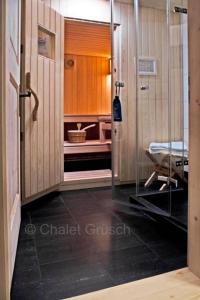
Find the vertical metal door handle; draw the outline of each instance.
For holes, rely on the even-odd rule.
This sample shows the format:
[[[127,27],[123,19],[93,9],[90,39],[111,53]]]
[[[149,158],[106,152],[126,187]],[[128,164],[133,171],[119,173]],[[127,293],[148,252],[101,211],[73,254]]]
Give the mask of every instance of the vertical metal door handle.
[[[35,100],[35,105],[33,111],[33,121],[37,121],[37,116],[39,105],[39,100],[37,95],[33,89],[31,87],[31,76],[29,71],[27,74],[26,72],[26,85],[28,90],[30,90]]]

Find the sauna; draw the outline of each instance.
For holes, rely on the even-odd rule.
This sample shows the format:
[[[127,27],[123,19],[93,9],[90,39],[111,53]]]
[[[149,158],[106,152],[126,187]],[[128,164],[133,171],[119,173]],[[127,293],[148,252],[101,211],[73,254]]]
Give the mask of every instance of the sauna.
[[[92,176],[111,177],[111,47],[110,24],[98,22],[88,22],[83,20],[71,19],[66,19],[64,27],[65,31],[64,42],[64,161],[65,181],[70,180],[74,177],[84,177],[88,178]],[[79,136],[84,134],[83,139]],[[73,140],[73,135],[77,136]]]

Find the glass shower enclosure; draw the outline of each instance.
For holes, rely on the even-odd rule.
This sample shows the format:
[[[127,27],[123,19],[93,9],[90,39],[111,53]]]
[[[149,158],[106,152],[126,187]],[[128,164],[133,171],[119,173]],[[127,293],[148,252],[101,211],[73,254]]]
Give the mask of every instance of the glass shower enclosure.
[[[137,79],[136,112],[137,123],[136,130],[137,147],[136,178],[136,194],[134,199],[147,210],[151,213],[161,215],[174,221],[186,228],[187,222],[187,197],[188,139],[188,54],[187,31],[187,1],[181,1],[161,0],[157,1],[141,0],[134,0],[135,17],[136,39],[137,46],[136,57],[136,75]]]
[[[188,146],[188,41],[187,18],[187,0],[134,0],[135,53],[136,99],[136,127],[134,132],[136,143],[136,158],[134,162],[135,176],[135,186],[130,194],[130,208],[137,209],[152,216],[162,217],[169,221],[174,223],[186,231],[187,229],[187,202]]]

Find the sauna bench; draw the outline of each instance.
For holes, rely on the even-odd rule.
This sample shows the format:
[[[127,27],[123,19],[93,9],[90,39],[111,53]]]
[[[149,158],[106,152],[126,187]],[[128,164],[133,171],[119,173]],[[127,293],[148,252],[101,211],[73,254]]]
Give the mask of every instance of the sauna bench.
[[[111,140],[107,140],[103,142],[100,142],[100,140],[86,140],[86,142],[84,143],[70,143],[66,141],[64,143],[64,154],[79,154],[90,153],[94,153],[111,152]]]
[[[110,121],[111,123],[111,115],[64,115],[64,123],[97,123],[101,120],[106,121]]]

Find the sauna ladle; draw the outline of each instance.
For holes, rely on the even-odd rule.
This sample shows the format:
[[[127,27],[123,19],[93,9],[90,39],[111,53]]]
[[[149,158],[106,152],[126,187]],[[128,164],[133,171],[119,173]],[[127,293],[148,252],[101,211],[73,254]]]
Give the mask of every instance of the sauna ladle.
[[[96,124],[91,124],[93,125],[90,125],[86,127],[85,127],[79,131],[84,131],[88,129],[96,126]]]
[[[77,123],[78,132],[79,130],[80,132],[82,124],[81,123]]]

